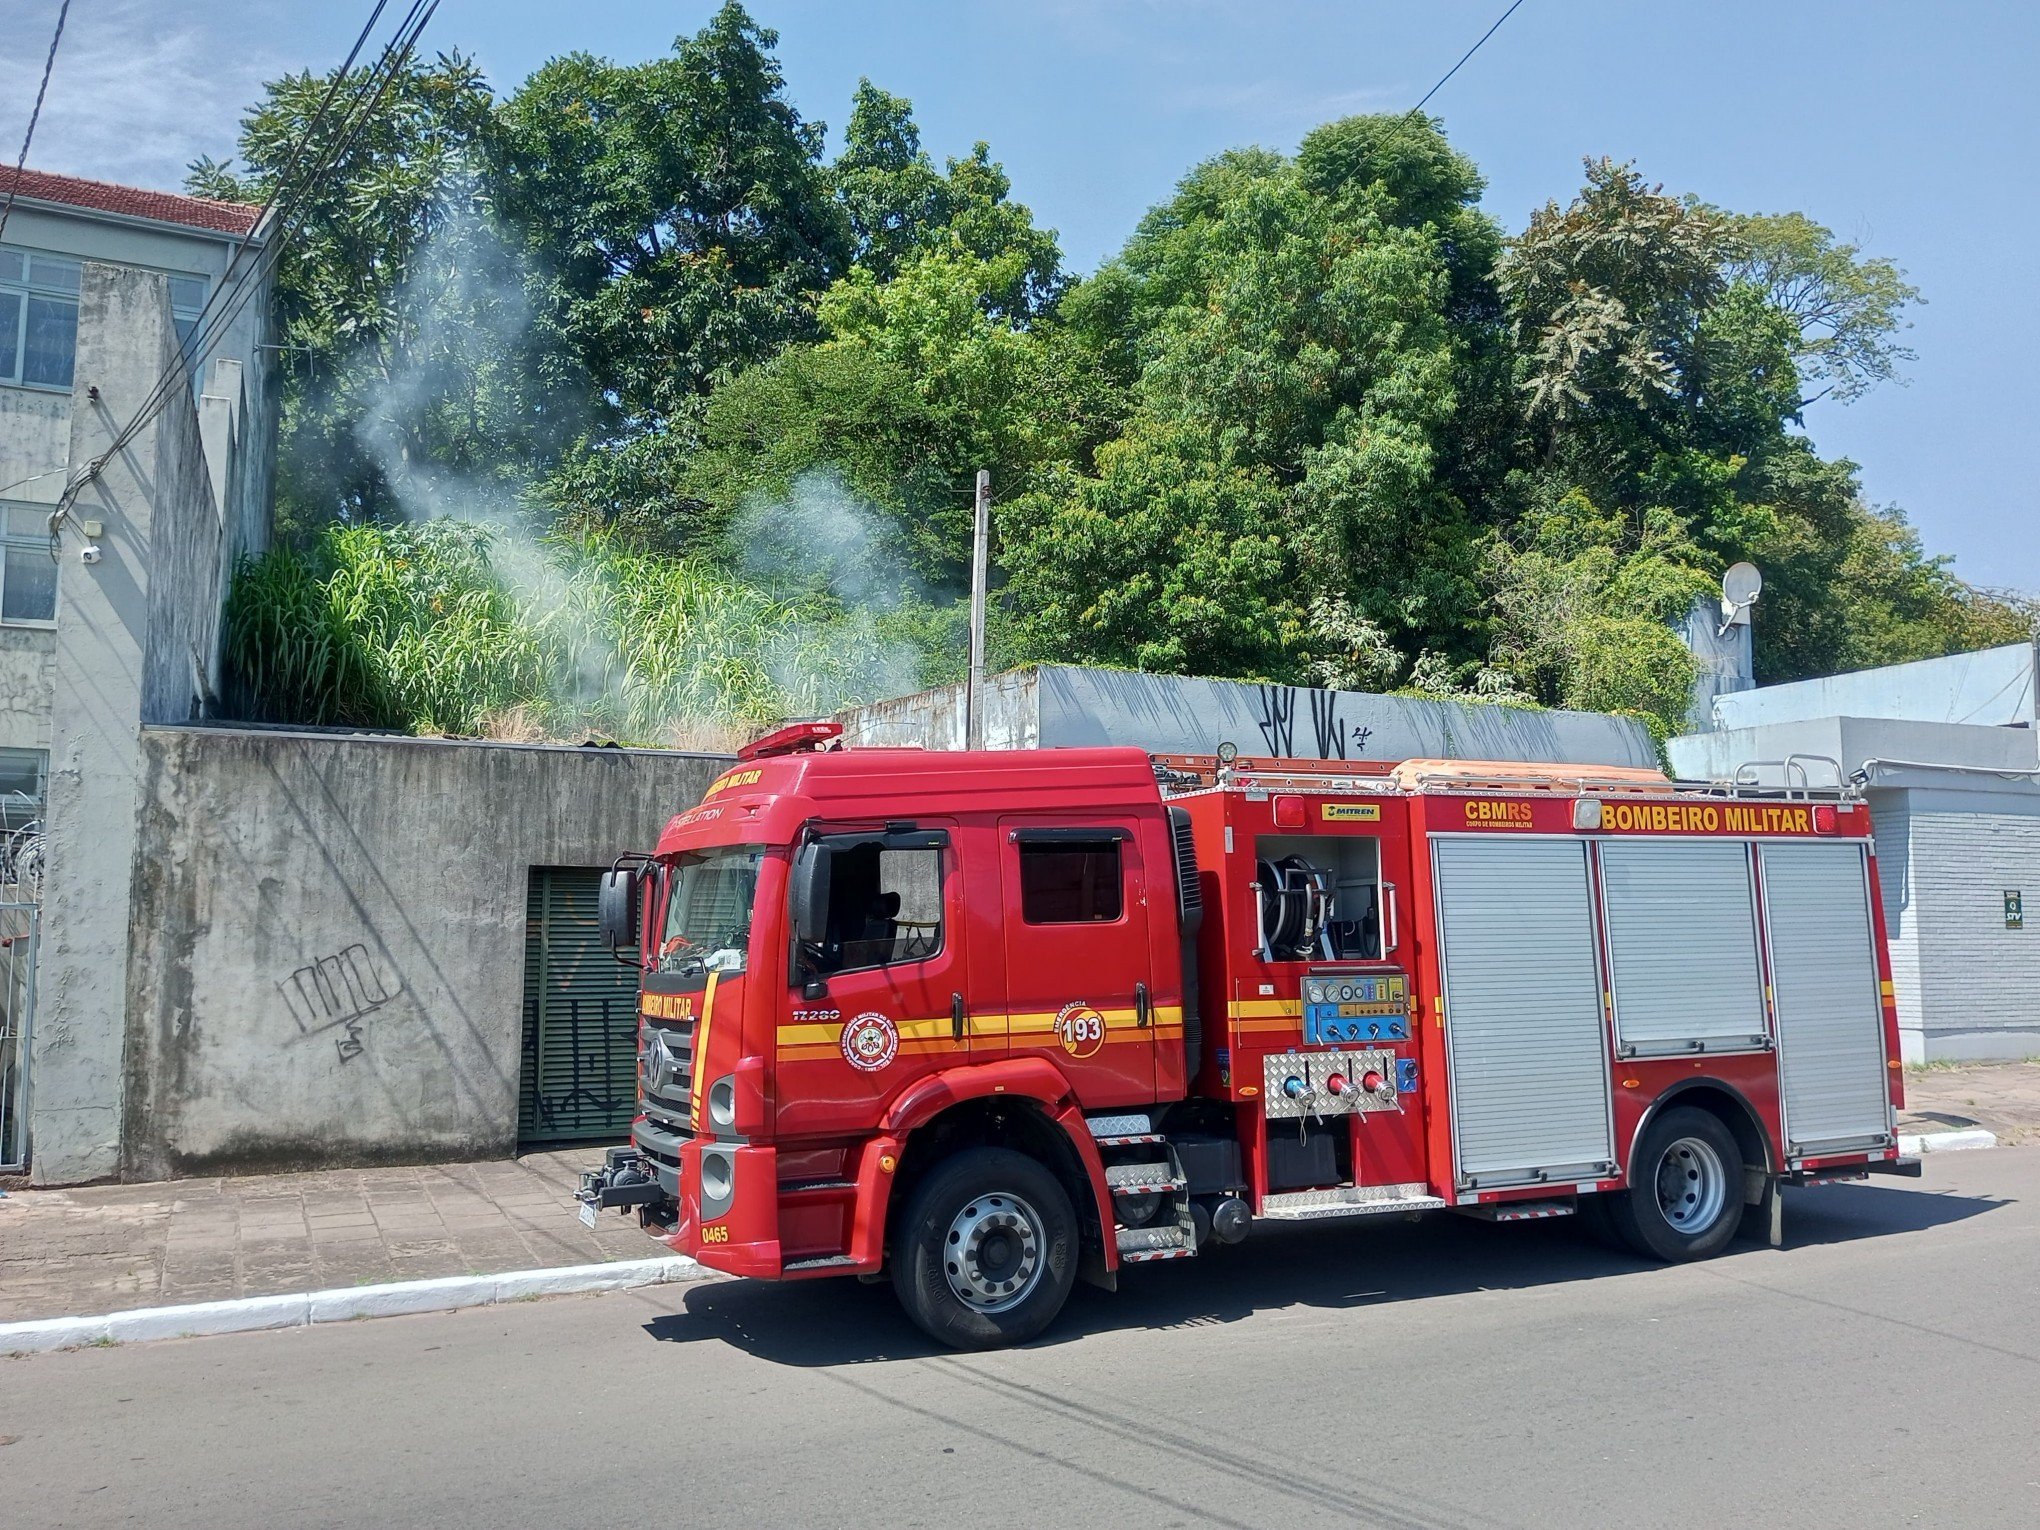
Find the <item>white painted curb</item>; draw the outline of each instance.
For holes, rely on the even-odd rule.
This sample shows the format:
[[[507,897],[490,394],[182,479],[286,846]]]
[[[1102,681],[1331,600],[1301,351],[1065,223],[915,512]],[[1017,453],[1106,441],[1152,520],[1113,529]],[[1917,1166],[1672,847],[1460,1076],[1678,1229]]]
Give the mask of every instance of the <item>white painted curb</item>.
[[[1918,1134],[1901,1134],[1899,1138],[1899,1151],[1906,1156],[1940,1152],[1994,1148],[1997,1144],[1996,1135],[1983,1127]]]
[[[169,1338],[255,1331],[488,1305],[542,1296],[626,1289],[706,1278],[711,1274],[688,1257],[670,1257],[521,1271],[487,1276],[464,1276],[133,1310],[101,1316],[57,1318],[0,1324],[0,1355]]]

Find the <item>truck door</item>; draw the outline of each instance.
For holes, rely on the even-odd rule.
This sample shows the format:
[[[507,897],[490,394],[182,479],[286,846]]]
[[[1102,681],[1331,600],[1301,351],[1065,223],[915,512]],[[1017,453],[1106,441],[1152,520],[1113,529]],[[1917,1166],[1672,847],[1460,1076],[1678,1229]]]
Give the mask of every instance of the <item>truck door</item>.
[[[1149,924],[1150,875],[1140,852],[1135,816],[1089,820],[1039,815],[1002,818],[999,824],[1008,1047],[1014,1056],[1041,1055],[1062,1066],[1086,1108],[1152,1101],[1155,1083],[1155,986]],[[1172,894],[1166,875],[1158,894]]]
[[[876,1105],[927,1072],[959,1062],[973,1051],[971,1029],[963,1016],[966,979],[962,878],[949,824],[923,821],[912,826],[860,831],[817,828],[800,853],[827,852],[828,874],[819,883],[818,939],[800,950],[792,973],[780,976],[792,986],[778,1040],[778,1131],[787,1134],[868,1125]]]

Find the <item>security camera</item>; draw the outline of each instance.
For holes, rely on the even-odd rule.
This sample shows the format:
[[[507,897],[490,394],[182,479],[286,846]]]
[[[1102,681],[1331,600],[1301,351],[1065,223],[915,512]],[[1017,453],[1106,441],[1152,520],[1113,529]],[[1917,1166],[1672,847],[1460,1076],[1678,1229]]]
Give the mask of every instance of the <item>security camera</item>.
[[[81,551],[80,556],[82,561],[87,564],[95,564],[102,560],[103,554],[102,548],[98,544],[94,543],[85,546]]]

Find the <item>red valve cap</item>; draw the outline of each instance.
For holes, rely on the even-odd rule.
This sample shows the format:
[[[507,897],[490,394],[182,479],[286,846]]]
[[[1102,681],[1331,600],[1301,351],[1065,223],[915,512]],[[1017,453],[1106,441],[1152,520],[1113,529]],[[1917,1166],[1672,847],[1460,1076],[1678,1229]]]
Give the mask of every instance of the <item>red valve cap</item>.
[[[1370,1070],[1363,1076],[1362,1083],[1363,1089],[1370,1093],[1380,1091],[1384,1083],[1383,1075],[1377,1071]]]
[[[1327,1091],[1334,1096],[1344,1095],[1351,1087],[1350,1082],[1343,1073],[1333,1072],[1327,1079]]]

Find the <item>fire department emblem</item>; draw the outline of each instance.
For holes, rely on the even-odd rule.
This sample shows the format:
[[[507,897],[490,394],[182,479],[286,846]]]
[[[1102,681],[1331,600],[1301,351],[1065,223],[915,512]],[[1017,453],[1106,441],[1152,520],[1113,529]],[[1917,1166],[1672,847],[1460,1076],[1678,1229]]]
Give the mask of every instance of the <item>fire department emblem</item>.
[[[1080,1000],[1064,1006],[1057,1014],[1054,1029],[1058,1040],[1066,1052],[1074,1058],[1083,1059],[1094,1055],[1102,1045],[1106,1030],[1104,1018],[1097,1009]]]
[[[866,1072],[877,1072],[888,1066],[898,1053],[899,1037],[895,1024],[886,1016],[877,1012],[863,1012],[844,1023],[840,1039],[840,1048],[845,1059],[853,1068]]]

